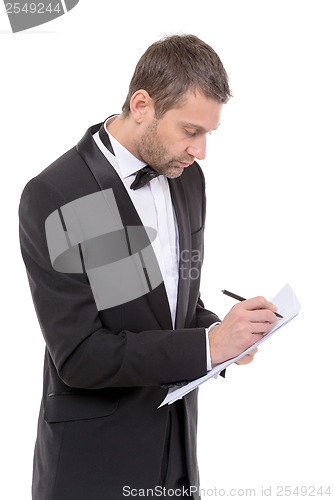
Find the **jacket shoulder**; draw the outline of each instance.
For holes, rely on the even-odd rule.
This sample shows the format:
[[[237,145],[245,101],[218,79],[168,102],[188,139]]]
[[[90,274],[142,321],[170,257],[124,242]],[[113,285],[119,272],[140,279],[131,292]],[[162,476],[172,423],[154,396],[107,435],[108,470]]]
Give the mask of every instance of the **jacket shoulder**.
[[[186,168],[183,172],[182,177],[187,184],[191,184],[191,186],[195,186],[201,190],[205,190],[205,180],[203,172],[199,164],[195,161],[194,161],[192,165]]]
[[[90,170],[82,158],[77,151],[75,146],[52,163],[27,183],[22,192],[20,205],[26,200],[35,197],[43,199],[45,204],[49,204],[51,200],[55,200],[59,203],[64,204],[98,190],[98,186]]]

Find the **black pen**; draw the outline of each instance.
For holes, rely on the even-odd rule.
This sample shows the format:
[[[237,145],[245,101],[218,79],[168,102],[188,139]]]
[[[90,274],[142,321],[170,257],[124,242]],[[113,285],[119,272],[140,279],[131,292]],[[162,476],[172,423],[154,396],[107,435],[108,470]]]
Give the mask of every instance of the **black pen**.
[[[226,290],[221,290],[222,293],[235,299],[239,301],[243,301],[248,300],[240,296]],[[282,318],[283,320],[283,316],[276,312],[275,314],[278,318]]]

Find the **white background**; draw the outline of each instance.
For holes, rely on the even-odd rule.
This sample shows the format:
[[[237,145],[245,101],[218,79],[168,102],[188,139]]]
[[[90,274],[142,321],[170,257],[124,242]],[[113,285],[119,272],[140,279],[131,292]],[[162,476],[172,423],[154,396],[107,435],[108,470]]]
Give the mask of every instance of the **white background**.
[[[228,72],[234,97],[224,108],[220,128],[209,137],[207,159],[201,163],[206,174],[208,206],[202,292],[206,306],[223,317],[234,302],[219,291],[224,287],[247,297],[261,294],[271,299],[287,281],[291,283],[303,307],[300,316],[264,344],[251,365],[229,367],[226,379],[211,380],[200,389],[199,454],[202,489],[255,488],[257,498],[272,485],[272,497],[278,486],[330,486],[333,494],[332,463],[332,298],[332,175],[332,46],[332,1],[267,0],[145,1],[83,0],[67,15],[27,32],[12,34],[2,5],[0,13],[1,88],[1,224],[3,228],[1,250],[2,289],[1,382],[1,446],[2,462],[1,499],[29,500],[33,449],[42,386],[43,340],[35,314],[19,249],[17,209],[21,192],[26,182],[76,143],[89,126],[120,110],[136,62],[148,46],[165,34],[193,33],[212,45],[219,54]]]

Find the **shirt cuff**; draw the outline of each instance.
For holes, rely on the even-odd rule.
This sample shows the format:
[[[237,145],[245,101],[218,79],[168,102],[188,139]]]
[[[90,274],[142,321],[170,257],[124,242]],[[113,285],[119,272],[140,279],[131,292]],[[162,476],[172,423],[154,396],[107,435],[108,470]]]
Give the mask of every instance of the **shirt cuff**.
[[[207,371],[210,371],[212,368],[211,358],[210,351],[209,337],[208,336],[209,332],[213,326],[220,324],[220,322],[215,322],[207,328],[205,329],[206,335],[206,351],[207,367]]]

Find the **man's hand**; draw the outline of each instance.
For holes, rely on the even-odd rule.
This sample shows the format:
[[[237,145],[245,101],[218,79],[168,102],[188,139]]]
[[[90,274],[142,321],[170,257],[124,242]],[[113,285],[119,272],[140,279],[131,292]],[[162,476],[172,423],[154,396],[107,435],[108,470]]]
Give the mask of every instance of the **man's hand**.
[[[235,364],[240,365],[246,365],[252,362],[254,358],[254,356],[258,351],[258,349],[256,348],[252,350],[252,351],[245,355],[237,361],[236,360]]]
[[[256,297],[236,304],[230,311],[219,325],[215,325],[209,332],[209,338],[211,358],[212,364],[221,363],[238,355],[254,344],[264,336],[270,330],[271,326],[277,319],[274,313],[277,311],[277,307],[262,297]],[[253,354],[250,358],[244,359],[243,363],[239,362],[239,364],[245,364],[253,360]]]

